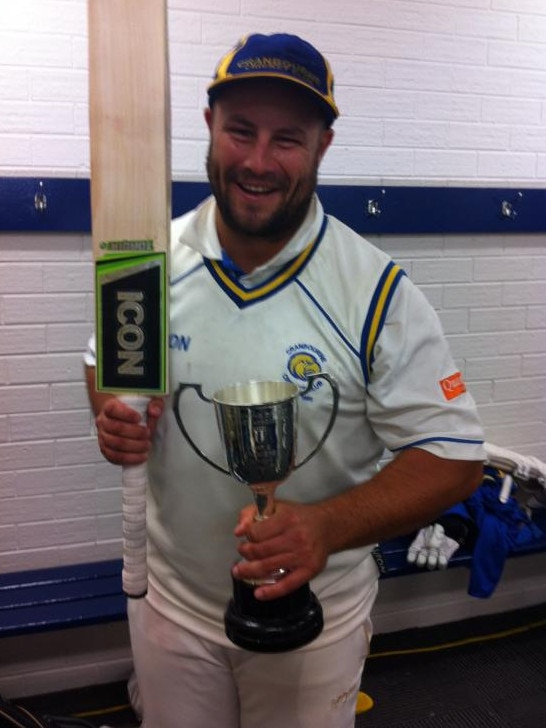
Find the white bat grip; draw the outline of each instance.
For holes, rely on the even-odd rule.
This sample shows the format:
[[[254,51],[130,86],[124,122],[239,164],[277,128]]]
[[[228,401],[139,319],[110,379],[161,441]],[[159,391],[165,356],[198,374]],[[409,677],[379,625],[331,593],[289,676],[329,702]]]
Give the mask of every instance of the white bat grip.
[[[148,583],[146,549],[147,540],[146,529],[146,499],[148,483],[148,467],[146,462],[142,465],[126,466],[122,467],[122,514],[123,536],[123,562],[122,581],[124,593],[131,598],[140,598],[146,595]],[[120,400],[139,413],[142,419],[142,426],[146,424],[147,407],[150,397],[138,395],[123,395]]]

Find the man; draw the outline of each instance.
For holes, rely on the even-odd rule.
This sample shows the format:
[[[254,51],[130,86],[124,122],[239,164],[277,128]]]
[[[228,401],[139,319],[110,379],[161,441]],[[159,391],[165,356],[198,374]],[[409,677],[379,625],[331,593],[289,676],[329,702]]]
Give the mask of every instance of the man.
[[[223,459],[212,408],[186,389],[175,414],[172,399],[150,403],[146,428],[139,427],[138,416],[115,399],[94,393],[93,351],[87,353],[88,377],[102,453],[114,464],[149,464],[148,537],[149,588],[147,598],[129,604],[131,636],[146,728],[172,728],[221,725],[225,728],[346,728],[353,726],[355,703],[371,633],[369,616],[377,591],[377,571],[370,553],[376,542],[417,529],[475,490],[482,471],[483,439],[474,404],[452,360],[434,311],[395,263],[340,222],[325,215],[315,192],[319,165],[333,138],[332,123],[338,115],[330,66],[315,48],[294,35],[248,35],[220,63],[208,92],[210,104],[204,115],[211,135],[207,168],[213,196],[192,212],[174,221],[172,229],[171,336],[171,393],[186,383],[199,383],[207,397],[225,385],[253,380],[287,380],[306,388],[306,372],[328,372],[339,384],[340,402],[336,423],[320,452],[279,486],[276,512],[266,520],[256,522],[248,488],[202,462],[182,435],[175,417],[181,413],[194,441],[217,463]],[[231,577],[258,581],[280,567],[288,571],[281,580],[256,586],[255,598],[265,601],[289,594],[309,580],[324,609],[325,627],[319,637],[303,648],[278,654],[261,654],[236,648],[224,635],[223,613],[231,591]],[[318,383],[300,403],[298,454],[301,461],[323,433],[331,407],[329,388]],[[386,447],[396,455],[381,471],[377,465]]]

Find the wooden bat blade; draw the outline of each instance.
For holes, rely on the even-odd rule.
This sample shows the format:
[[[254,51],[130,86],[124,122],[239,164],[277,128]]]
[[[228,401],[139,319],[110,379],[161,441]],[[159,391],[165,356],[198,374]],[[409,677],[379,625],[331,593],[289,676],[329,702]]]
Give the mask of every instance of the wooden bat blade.
[[[89,0],[89,74],[93,233],[95,257],[100,259],[109,249],[103,245],[106,241],[153,240],[154,250],[167,250],[170,221],[170,166],[169,79],[165,0]]]
[[[163,394],[167,387],[167,258],[170,222],[170,124],[168,46],[165,0],[88,0],[92,233],[96,272],[97,387],[101,391]]]

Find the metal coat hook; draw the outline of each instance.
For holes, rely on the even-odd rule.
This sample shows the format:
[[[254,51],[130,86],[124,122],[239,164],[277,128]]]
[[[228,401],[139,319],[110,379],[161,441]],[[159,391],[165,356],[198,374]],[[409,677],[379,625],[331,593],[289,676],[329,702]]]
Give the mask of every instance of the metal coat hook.
[[[501,205],[501,213],[503,217],[510,219],[515,219],[519,213],[515,208],[515,203],[507,200],[502,200]],[[523,196],[523,192],[518,192],[516,197],[520,201]]]
[[[366,212],[368,216],[373,217],[379,217],[382,213],[381,202],[376,199],[368,199],[367,201]],[[386,192],[385,189],[381,189],[381,195],[384,196]]]
[[[43,181],[39,180],[38,189],[35,194],[34,199],[34,205],[36,210],[40,213],[46,212],[47,204],[47,197],[44,190],[44,186]]]

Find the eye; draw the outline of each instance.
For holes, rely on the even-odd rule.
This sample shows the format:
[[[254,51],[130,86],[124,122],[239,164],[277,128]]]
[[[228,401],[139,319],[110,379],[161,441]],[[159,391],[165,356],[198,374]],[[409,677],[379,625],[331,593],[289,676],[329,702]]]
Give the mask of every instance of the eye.
[[[301,145],[301,141],[297,138],[289,135],[281,135],[283,136],[278,136],[276,140],[278,145],[279,146],[284,149],[292,148]]]
[[[252,137],[252,132],[248,127],[238,126],[232,126],[228,128],[228,133],[233,137],[238,140],[246,141]]]

